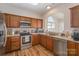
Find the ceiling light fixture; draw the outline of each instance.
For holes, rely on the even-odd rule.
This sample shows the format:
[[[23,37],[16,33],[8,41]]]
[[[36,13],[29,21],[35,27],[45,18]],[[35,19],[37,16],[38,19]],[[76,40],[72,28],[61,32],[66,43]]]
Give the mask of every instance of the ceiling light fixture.
[[[49,9],[52,7],[48,6],[45,8]]]
[[[33,5],[38,5],[38,3],[30,3]]]

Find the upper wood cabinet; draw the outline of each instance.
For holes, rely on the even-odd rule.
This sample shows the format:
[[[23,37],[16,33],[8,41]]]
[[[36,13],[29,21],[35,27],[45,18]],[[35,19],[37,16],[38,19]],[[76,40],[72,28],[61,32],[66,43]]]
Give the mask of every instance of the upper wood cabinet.
[[[79,27],[79,6],[74,6],[76,7],[70,8],[71,16],[71,27]]]
[[[38,25],[37,23],[38,28],[42,28],[43,26],[43,20],[42,19],[38,19]]]
[[[38,28],[37,23],[38,23],[37,19],[32,19],[31,24],[33,29],[34,28]]]
[[[19,20],[20,22],[20,17],[15,15],[10,15],[10,19],[11,27],[17,28],[20,27],[20,23]]]
[[[6,27],[10,27],[10,15],[9,14],[5,14],[5,19]]]
[[[19,24],[20,18],[20,16],[13,15],[9,14],[5,14],[5,22],[7,27],[10,28],[19,28],[20,26],[20,22]]]
[[[32,19],[32,24],[31,24],[33,28],[42,28],[43,26],[43,20],[39,19]]]
[[[5,14],[5,22],[7,27],[10,28],[19,28],[20,26],[20,21],[29,21],[31,23],[31,27],[34,28],[42,28],[43,26],[43,20],[41,19],[37,19],[28,17],[20,16],[10,14],[6,14],[5,12],[4,16]]]

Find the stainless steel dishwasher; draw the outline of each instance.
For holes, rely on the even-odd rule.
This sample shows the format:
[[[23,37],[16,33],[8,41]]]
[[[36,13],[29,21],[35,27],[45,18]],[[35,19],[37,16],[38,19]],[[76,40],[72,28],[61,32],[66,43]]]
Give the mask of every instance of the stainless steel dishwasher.
[[[57,56],[67,56],[67,40],[57,38],[53,38],[55,39],[54,47],[54,51]]]

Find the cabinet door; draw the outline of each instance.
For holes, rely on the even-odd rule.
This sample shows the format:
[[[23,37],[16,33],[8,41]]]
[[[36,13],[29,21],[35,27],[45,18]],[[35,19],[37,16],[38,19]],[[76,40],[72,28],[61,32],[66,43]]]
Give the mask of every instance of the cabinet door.
[[[39,44],[39,35],[35,34],[33,34],[32,37],[32,45],[36,45]]]
[[[17,37],[13,36],[11,37],[7,37],[6,48],[6,52],[9,52],[15,50],[20,49],[20,37]]]
[[[75,6],[77,7],[74,7],[70,9],[71,13],[71,27],[79,27],[79,6]]]
[[[7,37],[6,47],[5,51],[8,52],[12,51],[11,50],[11,40],[10,42],[11,38],[9,37]]]
[[[54,42],[53,38],[52,38],[48,36],[47,37],[47,49],[53,51],[54,46]]]
[[[67,41],[67,50],[68,56],[75,56],[77,53],[76,47],[75,43],[71,41]]]
[[[43,35],[39,34],[39,44],[42,44],[42,36]]]
[[[5,19],[6,27],[8,27],[9,29],[10,25],[10,15],[9,14],[5,14]]]
[[[20,26],[20,17],[15,15],[10,15],[10,27],[15,28],[21,27]]]
[[[44,35],[41,35],[41,46],[42,44],[45,48],[46,47],[47,39],[48,38]]]
[[[11,50],[15,50],[20,49],[20,37],[11,37]]]
[[[79,56],[79,43],[76,43],[76,44],[77,56]]]
[[[42,28],[43,26],[43,20],[38,19],[38,28]]]
[[[31,24],[32,28],[38,28],[37,24],[38,26],[37,22],[38,23],[37,19],[32,19]]]

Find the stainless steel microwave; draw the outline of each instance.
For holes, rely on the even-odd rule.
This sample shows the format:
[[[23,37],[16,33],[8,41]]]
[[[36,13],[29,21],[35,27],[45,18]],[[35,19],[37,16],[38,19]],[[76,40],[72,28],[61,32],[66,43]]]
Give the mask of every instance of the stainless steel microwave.
[[[20,27],[22,28],[24,28],[22,27],[27,28],[31,27],[31,22],[27,21],[20,21]]]

